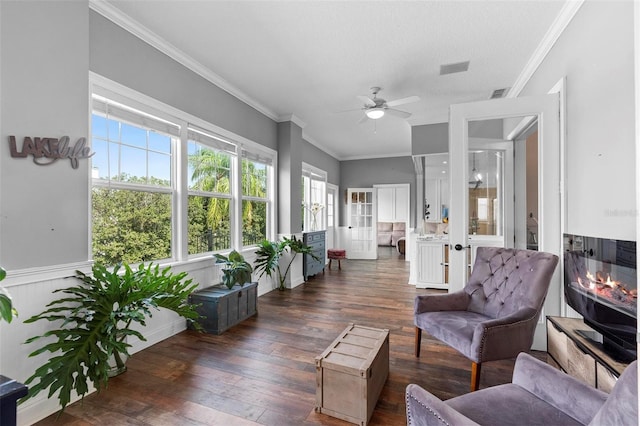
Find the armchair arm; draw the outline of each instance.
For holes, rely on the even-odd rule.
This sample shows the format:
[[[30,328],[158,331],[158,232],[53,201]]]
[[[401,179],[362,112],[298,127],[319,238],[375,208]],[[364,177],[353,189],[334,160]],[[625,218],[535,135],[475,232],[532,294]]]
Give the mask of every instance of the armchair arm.
[[[520,353],[515,364],[512,382],[528,391],[564,413],[570,416],[582,424],[589,424],[603,404],[607,398],[607,394],[584,383],[525,353]]]
[[[406,414],[408,426],[425,426],[474,425],[479,426],[475,422],[460,413],[427,391],[415,384],[409,384],[406,389]]]
[[[426,312],[447,311],[465,311],[469,304],[470,296],[463,290],[454,293],[444,294],[429,294],[416,296],[414,303],[414,314],[418,314]]]
[[[538,311],[532,308],[523,308],[515,313],[504,317],[484,321],[476,325],[470,350],[470,354],[473,361],[482,362],[515,357],[521,352],[527,352],[531,347],[536,323],[538,316]],[[473,355],[477,358],[473,360]]]

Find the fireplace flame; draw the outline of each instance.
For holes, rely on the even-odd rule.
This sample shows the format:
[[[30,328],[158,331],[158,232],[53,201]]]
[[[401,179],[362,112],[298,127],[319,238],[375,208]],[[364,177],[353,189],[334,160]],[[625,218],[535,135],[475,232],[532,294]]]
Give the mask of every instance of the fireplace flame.
[[[611,280],[611,279],[610,275],[607,275],[607,281],[606,279],[605,285],[610,286],[608,287],[615,288],[617,286],[617,282]],[[624,291],[624,288],[623,289]]]
[[[623,298],[632,301],[637,298],[637,289],[627,289],[623,283],[613,280],[609,274],[606,275],[606,279],[603,271],[596,271],[595,277],[590,271],[586,271],[585,278],[589,281],[585,284],[580,277],[577,277],[577,281],[580,286],[588,290],[597,296],[612,297],[619,301]]]

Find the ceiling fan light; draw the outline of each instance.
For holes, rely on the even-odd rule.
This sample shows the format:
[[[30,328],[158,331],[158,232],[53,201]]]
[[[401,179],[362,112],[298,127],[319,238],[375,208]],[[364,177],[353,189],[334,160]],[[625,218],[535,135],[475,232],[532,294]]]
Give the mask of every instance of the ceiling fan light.
[[[371,119],[378,119],[384,116],[385,112],[383,108],[375,107],[377,108],[371,108],[366,110],[366,115]]]

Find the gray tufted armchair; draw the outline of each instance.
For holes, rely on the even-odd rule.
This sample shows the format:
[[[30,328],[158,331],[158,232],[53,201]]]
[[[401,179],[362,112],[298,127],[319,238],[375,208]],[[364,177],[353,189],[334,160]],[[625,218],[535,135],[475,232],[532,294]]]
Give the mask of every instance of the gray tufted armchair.
[[[421,334],[423,330],[457,350],[472,361],[471,390],[476,391],[479,386],[481,364],[486,361],[514,358],[521,352],[527,352],[531,347],[536,326],[558,259],[556,255],[542,252],[494,247],[479,247],[472,273],[466,286],[460,291],[448,294],[416,296],[414,308],[415,340],[415,356],[420,357]]]

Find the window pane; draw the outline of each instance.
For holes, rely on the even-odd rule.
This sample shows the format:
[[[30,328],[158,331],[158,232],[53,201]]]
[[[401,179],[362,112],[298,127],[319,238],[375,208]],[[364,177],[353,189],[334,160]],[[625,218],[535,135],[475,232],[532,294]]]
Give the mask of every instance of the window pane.
[[[108,128],[108,136],[110,140],[120,140],[120,124],[118,121],[109,119],[107,124]]]
[[[171,138],[167,135],[157,133],[150,131],[149,134],[149,149],[152,150],[164,153],[171,153]]]
[[[230,212],[230,200],[221,198],[196,196],[189,196],[188,203],[188,254],[193,254],[230,249],[231,245]]]
[[[242,161],[242,194],[247,196],[265,198],[267,197],[267,166],[264,164],[244,159]]]
[[[266,238],[266,233],[267,203],[262,201],[251,201],[243,200],[242,204],[243,216],[243,225],[242,229],[243,241],[243,246],[249,246],[257,244]]]
[[[188,146],[188,167],[189,189],[224,194],[231,194],[230,170],[231,158],[228,154],[216,151],[196,142],[189,141]]]
[[[102,140],[94,138],[92,142],[91,150],[95,153],[91,158],[92,164],[92,178],[101,179],[108,179],[108,143]]]
[[[92,135],[93,146],[95,154],[92,158],[94,168],[93,173],[94,178],[106,179],[127,182],[168,187],[172,187],[171,172],[172,137],[132,125],[119,122],[111,119],[108,120],[94,113],[91,120],[95,126],[96,133]],[[120,129],[122,129],[122,140],[120,136]],[[147,145],[153,149],[148,151]],[[108,142],[107,146],[102,141]]]
[[[107,139],[107,121],[104,117],[94,114],[92,117],[92,123],[91,128],[93,137],[98,137],[103,139]]]
[[[116,180],[123,180],[120,174],[119,164],[120,154],[120,145],[115,143],[109,143],[109,179]],[[96,154],[94,157],[98,156]]]
[[[154,185],[167,186],[167,187],[171,186],[171,159],[169,155],[150,152],[148,154],[149,161],[148,165],[149,181],[148,183]]]
[[[123,175],[121,180],[135,182],[146,183],[146,166],[147,162],[146,155],[146,150],[131,147],[124,145],[121,146],[120,167],[120,171]]]
[[[97,262],[107,265],[114,265],[120,262],[136,263],[171,258],[171,194],[156,193],[139,191],[122,190],[94,187],[92,191],[92,233],[93,259]]]
[[[122,143],[143,148],[147,148],[147,133],[144,129],[134,126],[128,124],[122,123],[121,126],[121,139]],[[110,135],[112,138],[114,137]]]

